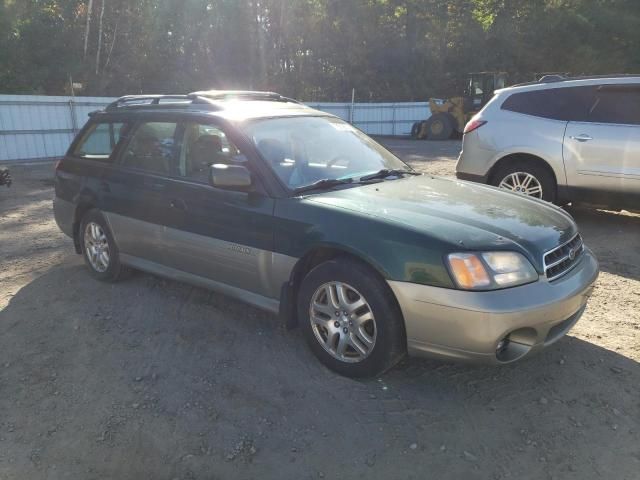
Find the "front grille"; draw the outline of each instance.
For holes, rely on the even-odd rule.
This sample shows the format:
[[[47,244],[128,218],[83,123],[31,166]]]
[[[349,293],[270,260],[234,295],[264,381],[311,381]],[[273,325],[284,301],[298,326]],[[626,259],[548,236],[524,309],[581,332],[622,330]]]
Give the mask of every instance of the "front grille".
[[[546,253],[543,260],[546,276],[550,281],[558,278],[566,273],[577,263],[584,251],[584,246],[580,234],[576,234],[571,240],[560,246]]]

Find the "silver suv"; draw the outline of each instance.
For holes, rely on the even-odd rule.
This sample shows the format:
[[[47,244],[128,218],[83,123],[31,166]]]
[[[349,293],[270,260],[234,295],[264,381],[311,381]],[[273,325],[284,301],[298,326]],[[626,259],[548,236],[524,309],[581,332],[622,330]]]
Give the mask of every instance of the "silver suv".
[[[606,206],[616,208],[640,209],[640,76],[622,76],[618,77],[567,79],[557,78],[551,81],[529,84],[498,90],[493,98],[466,126],[463,141],[463,148],[456,167],[456,175],[460,179],[490,184],[560,204],[571,202]]]

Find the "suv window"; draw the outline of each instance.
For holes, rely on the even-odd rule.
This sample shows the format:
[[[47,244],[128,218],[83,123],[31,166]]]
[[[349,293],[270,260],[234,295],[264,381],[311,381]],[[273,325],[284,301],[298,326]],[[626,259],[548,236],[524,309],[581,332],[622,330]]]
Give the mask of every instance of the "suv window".
[[[123,134],[128,125],[122,122],[100,122],[91,126],[80,141],[72,154],[77,157],[100,160],[108,160]]]
[[[189,122],[184,124],[182,139],[181,143],[182,147],[178,161],[178,171],[180,176],[204,183],[208,183],[210,166],[221,163],[228,164],[246,161],[246,157],[241,154],[239,150],[229,139],[225,132],[216,126]]]
[[[588,119],[590,122],[624,124],[629,124],[640,125],[640,85],[622,85],[618,86],[608,85],[603,85],[597,89],[596,97],[589,113]]]
[[[501,106],[501,109],[545,118],[566,121],[585,121],[590,108],[593,104],[596,87],[589,86],[585,87],[575,87],[555,88],[515,93],[508,97]]]
[[[175,122],[148,122],[140,124],[134,133],[123,155],[122,164],[126,166],[160,174],[170,175],[175,173],[175,156],[176,151],[175,136],[177,125]]]

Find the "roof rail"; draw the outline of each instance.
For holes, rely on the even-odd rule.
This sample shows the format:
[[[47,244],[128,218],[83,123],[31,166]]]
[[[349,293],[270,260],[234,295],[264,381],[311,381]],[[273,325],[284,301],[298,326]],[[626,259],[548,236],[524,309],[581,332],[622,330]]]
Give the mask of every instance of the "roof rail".
[[[549,75],[545,75],[541,77],[538,81],[538,83],[550,83],[563,81],[568,79],[565,76],[556,74],[551,74]]]
[[[301,102],[281,95],[275,92],[267,91],[223,90],[210,90],[206,91],[201,91],[193,92],[189,95],[193,95],[216,101],[235,100],[250,100],[261,101],[259,100],[271,101],[290,102],[300,104]]]
[[[228,100],[261,101],[271,101],[288,102],[302,104],[299,101],[285,97],[277,93],[273,92],[229,90],[212,90],[195,92],[185,95],[178,95],[174,94],[164,95],[130,95],[121,97],[108,105],[104,111],[109,112],[125,107],[142,108],[166,104],[164,106],[179,107],[185,104],[189,106],[197,105],[209,110],[216,110],[222,108],[218,103]]]
[[[152,105],[159,105],[163,103],[173,104],[173,106],[179,106],[185,104],[192,105],[196,104],[208,106],[210,108],[215,108],[211,100],[197,95],[190,94],[188,95],[131,95],[120,97],[105,108],[105,111],[113,111],[119,108],[128,107],[144,107]],[[166,100],[168,102],[162,102]]]

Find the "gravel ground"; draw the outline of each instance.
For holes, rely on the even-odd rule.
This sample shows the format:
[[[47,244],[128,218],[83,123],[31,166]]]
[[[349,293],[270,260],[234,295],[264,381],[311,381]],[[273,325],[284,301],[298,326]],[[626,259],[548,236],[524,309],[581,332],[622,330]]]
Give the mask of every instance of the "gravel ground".
[[[140,479],[314,478],[640,479],[640,215],[572,209],[586,241],[601,261],[602,272],[586,313],[570,335],[540,355],[517,364],[498,368],[457,365],[412,358],[377,380],[356,381],[336,376],[322,367],[307,350],[298,331],[286,331],[273,316],[211,292],[141,273],[113,286],[100,283],[88,276],[70,241],[59,232],[52,218],[52,165],[11,168],[15,181],[11,189],[0,189],[0,479]],[[384,139],[388,146],[420,170],[451,176],[460,142],[424,142]]]

